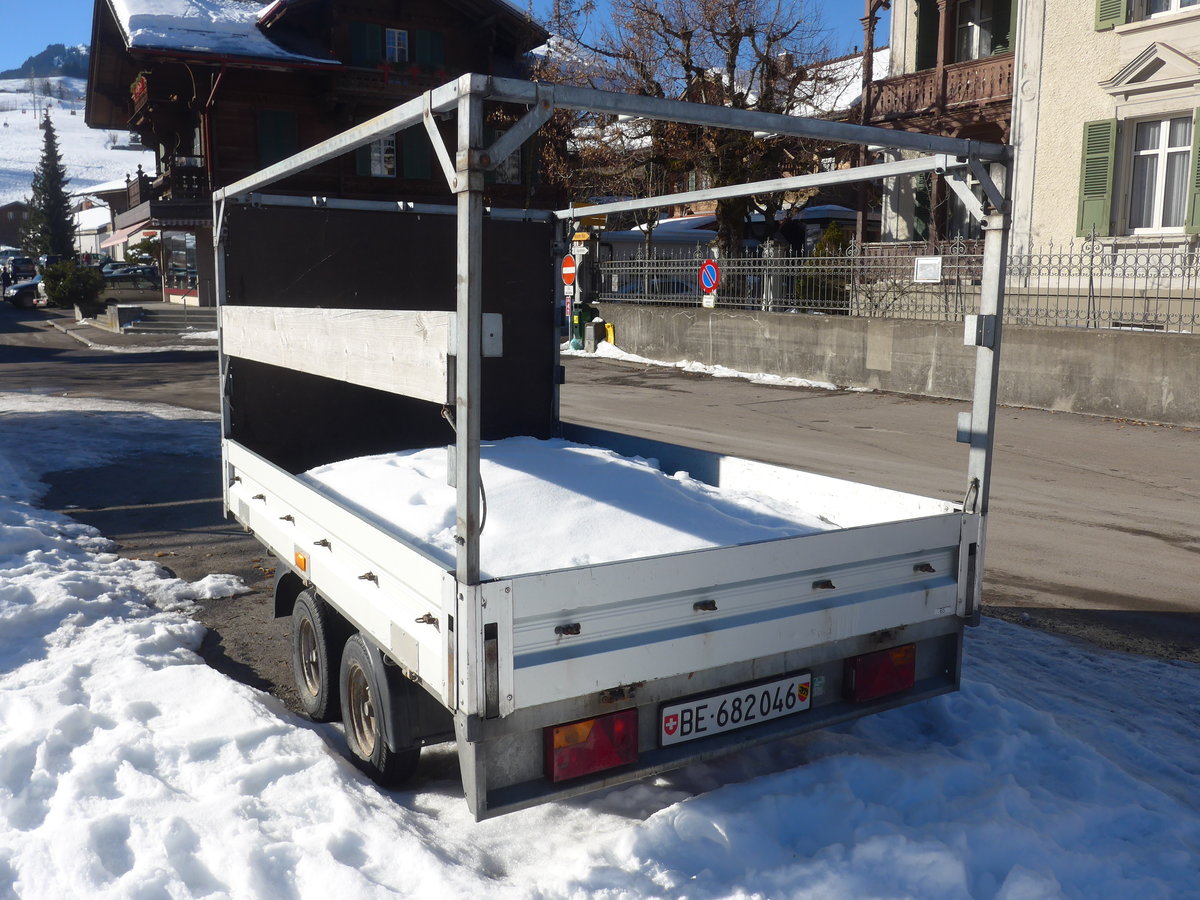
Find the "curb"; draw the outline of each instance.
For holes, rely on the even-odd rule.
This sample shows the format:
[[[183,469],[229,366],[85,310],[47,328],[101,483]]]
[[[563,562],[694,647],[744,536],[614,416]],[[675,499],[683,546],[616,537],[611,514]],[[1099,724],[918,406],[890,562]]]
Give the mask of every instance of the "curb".
[[[72,320],[65,321],[50,319],[46,324],[58,331],[72,338],[87,348],[104,351],[125,352],[207,351],[215,352],[217,348],[216,342],[191,342],[187,344],[172,344],[144,342],[132,336],[120,335],[120,340],[109,342],[99,342],[91,339],[85,332],[100,330],[89,324]]]

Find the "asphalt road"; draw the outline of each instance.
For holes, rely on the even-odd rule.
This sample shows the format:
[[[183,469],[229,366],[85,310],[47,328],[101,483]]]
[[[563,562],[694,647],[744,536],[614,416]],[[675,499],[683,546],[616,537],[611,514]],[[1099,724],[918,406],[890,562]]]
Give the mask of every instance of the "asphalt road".
[[[1110,648],[1200,662],[1200,481],[1195,473],[1200,431],[1005,407],[999,415],[984,599],[987,613],[1078,636]],[[771,387],[632,364],[575,358],[566,360],[568,382],[562,389],[563,418],[936,497],[959,500],[965,490],[966,448],[953,440],[960,403],[880,394]],[[238,574],[256,589],[249,597],[206,603],[197,616],[212,630],[202,651],[214,666],[292,702],[287,623],[270,619],[270,563],[256,542],[222,517],[216,459],[159,455],[115,461],[105,469],[52,473],[43,503],[96,526],[132,556],[155,559],[190,580],[216,570]],[[218,406],[215,352],[114,352],[88,348],[46,325],[44,312],[23,312],[0,306],[0,391],[29,391],[170,404],[213,412]],[[91,330],[91,337],[137,351],[141,339],[109,337]]]

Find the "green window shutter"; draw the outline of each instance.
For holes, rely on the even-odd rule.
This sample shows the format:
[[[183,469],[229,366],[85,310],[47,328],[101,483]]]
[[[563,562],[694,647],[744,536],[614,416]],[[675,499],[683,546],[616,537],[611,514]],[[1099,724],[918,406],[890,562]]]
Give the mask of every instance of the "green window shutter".
[[[377,66],[382,61],[382,26],[377,24],[360,22],[351,22],[350,26],[351,46],[351,55],[350,64],[354,66],[367,67]]]
[[[939,34],[939,13],[935,0],[918,0],[917,7],[918,22],[917,27],[916,70],[922,70],[934,68],[937,63],[938,42]]]
[[[1200,233],[1200,107],[1194,111],[1193,124],[1193,141],[1191,163],[1191,173],[1187,217],[1185,221],[1185,231],[1190,234]]]
[[[424,129],[410,128],[402,132],[403,178],[411,180],[429,180],[432,176],[431,148],[429,144],[429,139]]]
[[[370,163],[370,156],[371,150],[370,145],[366,145],[355,150],[355,169],[356,175],[363,176],[370,176],[371,172]]]
[[[299,151],[298,117],[296,112],[284,110],[260,110],[258,114],[258,162],[261,168],[270,165]]]
[[[1117,119],[1088,122],[1084,124],[1078,224],[1078,236],[1085,236],[1091,233],[1093,226],[1099,236],[1109,236],[1111,232],[1112,191],[1117,129]]]
[[[1096,0],[1096,13],[1095,30],[1099,31],[1108,30],[1118,25],[1126,24],[1127,18],[1127,0]]]
[[[416,30],[414,37],[414,46],[415,54],[414,59],[417,64],[427,66],[439,66],[444,64],[445,59],[444,36],[441,32],[426,30]]]

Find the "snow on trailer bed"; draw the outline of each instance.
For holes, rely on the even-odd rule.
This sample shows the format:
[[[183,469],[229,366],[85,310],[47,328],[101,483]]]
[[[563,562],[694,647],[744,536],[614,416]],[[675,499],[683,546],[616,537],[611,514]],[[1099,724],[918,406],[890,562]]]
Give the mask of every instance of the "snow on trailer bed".
[[[751,478],[738,485],[715,487],[680,471],[668,475],[659,469],[657,460],[621,455],[611,450],[569,441],[521,437],[481,444],[481,476],[487,502],[481,546],[481,571],[483,578],[498,578],[717,547],[734,546],[950,511],[949,504],[745,461],[736,462],[777,475],[768,481]],[[447,485],[447,447],[375,455],[331,463],[309,470],[301,479],[453,569],[455,557],[455,489]],[[839,484],[867,494],[849,503],[845,491],[830,488]]]

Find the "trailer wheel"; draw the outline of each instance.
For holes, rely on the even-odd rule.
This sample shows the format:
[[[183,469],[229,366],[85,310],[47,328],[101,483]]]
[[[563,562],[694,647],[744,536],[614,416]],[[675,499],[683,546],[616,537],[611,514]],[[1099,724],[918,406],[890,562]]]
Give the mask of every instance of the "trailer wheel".
[[[416,768],[420,753],[419,746],[394,752],[388,747],[384,718],[389,713],[380,684],[386,673],[379,670],[361,634],[355,634],[347,642],[343,651],[340,674],[340,689],[343,721],[348,745],[356,764],[377,783],[385,787],[398,787],[410,778]]]
[[[311,590],[304,590],[297,596],[292,613],[292,651],[294,678],[302,707],[313,721],[324,722],[336,720],[340,715],[339,696],[335,679],[338,668],[341,639],[337,625],[326,604]]]

